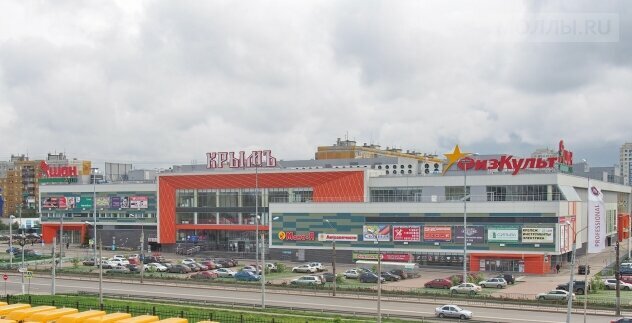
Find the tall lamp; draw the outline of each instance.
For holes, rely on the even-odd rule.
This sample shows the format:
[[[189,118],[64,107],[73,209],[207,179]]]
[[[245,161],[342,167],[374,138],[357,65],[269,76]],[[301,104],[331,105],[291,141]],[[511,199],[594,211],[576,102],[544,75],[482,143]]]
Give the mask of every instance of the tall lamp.
[[[98,266],[97,259],[101,260],[97,257],[97,217],[96,194],[96,176],[98,172],[98,168],[91,168],[92,173],[93,189],[93,219],[94,223],[93,224],[94,228],[93,235],[93,243],[94,249],[93,258],[95,262],[95,266]]]
[[[367,232],[374,236],[375,239],[374,244],[378,246],[378,254],[377,259],[378,261],[377,276],[377,323],[381,323],[381,279],[382,281],[381,272],[381,252],[379,244],[379,240],[378,236],[376,232],[370,229],[367,229]]]
[[[333,296],[336,296],[337,285],[336,266],[336,241],[335,236],[333,240],[332,238],[332,262],[333,282]],[[336,231],[331,224],[329,220],[330,219],[325,219],[325,221],[334,232]]]
[[[588,228],[588,226],[584,226],[581,230],[574,232],[574,236],[572,248],[571,266],[570,271],[570,278],[568,290],[569,294],[567,302],[567,317],[566,322],[571,323],[572,301],[572,296],[574,289],[574,275],[576,255],[576,243],[577,235]],[[568,221],[564,222],[568,225],[572,224]],[[586,295],[587,291],[587,287],[584,292]],[[589,282],[585,282],[586,286]]]

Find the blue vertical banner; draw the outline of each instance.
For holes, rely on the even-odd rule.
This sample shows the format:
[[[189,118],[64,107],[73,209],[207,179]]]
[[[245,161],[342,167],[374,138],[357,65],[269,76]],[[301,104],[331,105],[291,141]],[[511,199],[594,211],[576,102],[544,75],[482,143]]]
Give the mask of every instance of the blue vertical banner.
[[[0,216],[4,215],[3,214],[3,210],[4,202],[1,188],[0,190]]]

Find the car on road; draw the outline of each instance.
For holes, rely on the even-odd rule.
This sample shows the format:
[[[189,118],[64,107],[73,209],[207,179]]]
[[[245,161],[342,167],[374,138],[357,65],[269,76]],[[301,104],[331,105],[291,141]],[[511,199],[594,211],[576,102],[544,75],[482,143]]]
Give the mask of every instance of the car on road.
[[[206,280],[218,278],[218,274],[216,272],[210,271],[201,271],[199,272],[194,274],[190,276],[190,278],[195,279]]]
[[[146,265],[147,270],[150,271],[162,272],[166,272],[168,268],[165,266],[159,263],[150,263]]]
[[[305,264],[294,267],[293,266],[292,272],[299,273],[313,273],[317,272],[317,270],[316,268],[311,266],[308,264]]]
[[[507,280],[506,282],[504,278],[490,278],[479,282],[479,285],[483,288],[488,288],[486,287],[495,288],[503,288],[507,286]]]
[[[169,268],[168,268],[167,272],[172,273],[179,273],[183,274],[185,273],[189,273],[192,271],[191,268],[185,265],[181,264],[176,264]]]
[[[446,305],[435,308],[435,316],[442,318],[446,317],[459,318],[460,320],[471,319],[473,315],[471,311],[463,309],[456,305]]]
[[[302,276],[291,281],[290,284],[293,285],[304,285],[315,286],[323,284],[319,276]]]
[[[377,275],[373,273],[365,272],[366,273],[362,273],[358,278],[361,283],[377,283],[378,281],[378,277]],[[383,282],[386,280],[382,277],[379,277],[380,281]]]
[[[450,280],[446,279],[435,279],[425,283],[424,286],[426,288],[435,288],[448,289],[452,287],[452,283]]]
[[[345,278],[350,279],[356,279],[360,277],[361,273],[356,269],[350,269],[346,271],[343,274]]]
[[[326,270],[325,266],[322,265],[322,263],[316,262],[312,262],[308,264],[315,268],[319,272],[325,271]]]
[[[606,289],[616,290],[616,279],[604,279],[604,284]],[[625,290],[627,291],[632,290],[632,284],[619,280],[621,290]]]
[[[401,280],[401,277],[397,275],[393,274],[389,272],[381,272],[381,277],[385,279],[387,281],[397,281]]]
[[[238,273],[228,268],[219,268],[214,270],[213,271],[217,273],[219,277],[226,278],[232,278]]]
[[[590,290],[590,285],[586,286],[586,285],[585,281],[574,281],[573,284],[573,292],[577,294],[583,295],[586,290],[586,289]],[[561,284],[557,285],[556,289],[568,291],[569,289],[569,283],[563,283],[565,284]]]
[[[258,281],[262,278],[260,276],[251,272],[247,271],[238,271],[234,276],[236,280],[241,281]]]
[[[475,284],[471,283],[463,283],[456,286],[454,286],[450,288],[450,292],[453,294],[468,294],[473,295],[478,293],[482,291],[481,287]]]
[[[632,323],[632,317],[623,317],[615,320],[611,320],[610,323]]]
[[[541,301],[548,300],[556,300],[554,301],[568,300],[569,294],[567,291],[563,290],[555,289],[557,290],[552,290],[544,293],[540,293],[536,295],[536,299]],[[576,298],[574,293],[572,296],[573,300]]]

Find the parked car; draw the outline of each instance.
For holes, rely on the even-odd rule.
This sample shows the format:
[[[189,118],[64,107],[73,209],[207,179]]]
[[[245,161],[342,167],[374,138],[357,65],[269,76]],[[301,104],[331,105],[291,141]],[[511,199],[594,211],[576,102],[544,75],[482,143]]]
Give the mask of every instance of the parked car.
[[[130,272],[134,272],[139,273],[141,269],[142,268],[146,271],[146,267],[142,267],[140,266],[142,265],[133,264],[129,264],[124,266],[125,268],[129,269]]]
[[[616,279],[604,279],[604,284],[606,289],[610,289],[615,290],[616,288]],[[619,280],[620,285],[620,289],[623,290],[628,290],[626,291],[632,290],[632,284]]]
[[[181,264],[177,264],[167,269],[169,270],[166,270],[170,273],[189,273],[191,272],[191,268],[185,265]]]
[[[299,273],[313,273],[317,272],[317,270],[316,268],[311,266],[308,264],[305,264],[294,267],[293,266],[292,272]]]
[[[191,258],[186,258],[188,259],[183,259],[181,263],[185,265],[190,265],[188,264],[196,263],[195,259]]]
[[[219,268],[214,270],[218,275],[220,277],[232,278],[238,273],[228,268]]]
[[[107,271],[107,273],[111,273],[122,274],[130,273],[131,272],[127,267],[123,266],[117,266]]]
[[[277,266],[273,263],[266,263],[266,268],[271,272],[277,272],[278,270]]]
[[[150,263],[146,265],[146,268],[151,271],[151,270],[159,272],[166,272],[168,268],[165,266],[159,263]]]
[[[255,266],[251,265],[252,266],[245,266],[240,270],[244,271],[248,271],[252,272],[256,274],[261,274],[261,269],[257,270]]]
[[[210,271],[201,271],[199,272],[194,274],[190,276],[193,279],[203,279],[201,280],[208,279],[213,279],[218,278],[218,274],[216,272]]]
[[[574,281],[573,286],[573,292],[577,294],[583,295],[586,290],[586,289],[590,290],[590,285],[586,286],[586,285],[585,281]],[[561,284],[557,285],[556,289],[568,291],[569,289],[569,283],[563,283],[565,284]]]
[[[507,280],[506,282],[504,278],[490,278],[479,282],[479,285],[483,288],[488,288],[486,287],[495,288],[503,288],[507,286]]]
[[[321,279],[317,276],[302,276],[291,281],[290,284],[295,285],[308,285],[312,286],[321,285],[322,283]]]
[[[199,272],[200,270],[200,268],[196,266],[195,267],[195,263],[191,263],[187,264],[181,264],[184,265],[190,268],[191,272]]]
[[[632,317],[624,317],[614,320],[609,321],[612,323],[632,323]]]
[[[400,276],[393,274],[389,272],[381,272],[381,277],[385,279],[387,281],[398,281],[402,278]]]
[[[262,278],[260,276],[251,272],[247,271],[238,271],[234,276],[236,280],[241,281],[258,281]]]
[[[356,269],[350,269],[346,271],[343,274],[345,278],[350,279],[356,279],[360,277],[361,273]]]
[[[111,269],[117,267],[121,267],[119,265],[108,260],[102,260],[100,266],[104,269]]]
[[[217,264],[215,265],[221,266],[221,268],[226,268],[233,267],[233,262],[227,259],[222,258],[218,258],[213,261]]]
[[[333,273],[327,272],[325,273],[323,273],[322,275],[324,278],[326,283],[327,282],[334,282],[335,278],[335,275]]]
[[[359,277],[359,281],[362,283],[377,283],[378,281],[378,277],[376,274],[372,273],[364,272],[366,273],[362,273]],[[383,277],[379,277],[379,278],[383,283],[385,280]]]
[[[400,277],[402,279],[406,279],[407,277],[407,276],[406,272],[401,269],[392,269],[394,270],[390,270],[389,272]]]
[[[95,262],[94,259],[88,259],[84,261],[81,263],[85,266],[95,266]]]
[[[13,253],[15,255],[19,254],[20,252],[21,254],[21,249],[16,247],[6,248],[6,253]]]
[[[322,263],[316,262],[311,262],[313,263],[309,263],[309,265],[315,268],[319,272],[325,271],[326,270],[325,266],[322,265]]]
[[[452,287],[452,283],[450,280],[446,279],[435,279],[425,283],[424,286],[426,288],[435,288],[448,289]]]
[[[192,267],[192,271],[194,266],[197,270],[198,271],[204,271],[208,270],[208,267],[204,265],[197,263],[191,263],[191,264],[187,266]]]
[[[109,259],[110,262],[118,266],[124,266],[129,264],[129,261],[126,259],[124,259],[116,257],[113,257]]]
[[[632,275],[632,267],[620,267],[619,272],[623,275]]]
[[[496,276],[496,278],[503,278],[507,283],[508,284],[515,284],[515,278],[513,274],[511,274],[501,273]]]
[[[24,252],[26,256],[41,256],[42,254],[34,250],[30,249],[25,249]]]
[[[450,292],[453,294],[469,294],[471,295],[476,294],[482,291],[481,287],[475,284],[471,283],[463,283],[456,286],[454,286],[450,288]]]
[[[467,319],[472,319],[472,312],[468,310],[465,310],[456,305],[444,305],[435,309],[435,315],[441,318],[445,317],[449,317],[458,318],[462,320]]]
[[[536,295],[536,299],[541,301],[548,300],[554,300],[558,301],[563,300],[568,300],[569,293],[568,292],[564,290],[556,289],[557,290],[552,290],[544,293],[540,293]],[[572,296],[573,300],[576,298],[574,293]]]
[[[218,268],[217,264],[214,262],[210,260],[204,260],[206,261],[202,261],[201,264],[207,266],[209,270],[213,270]]]

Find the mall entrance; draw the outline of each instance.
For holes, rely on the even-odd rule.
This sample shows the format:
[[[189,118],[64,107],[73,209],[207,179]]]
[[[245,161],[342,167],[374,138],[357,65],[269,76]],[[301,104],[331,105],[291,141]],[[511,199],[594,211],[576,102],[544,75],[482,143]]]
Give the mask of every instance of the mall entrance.
[[[488,272],[524,272],[524,260],[502,259],[480,259],[479,262],[480,270]]]

